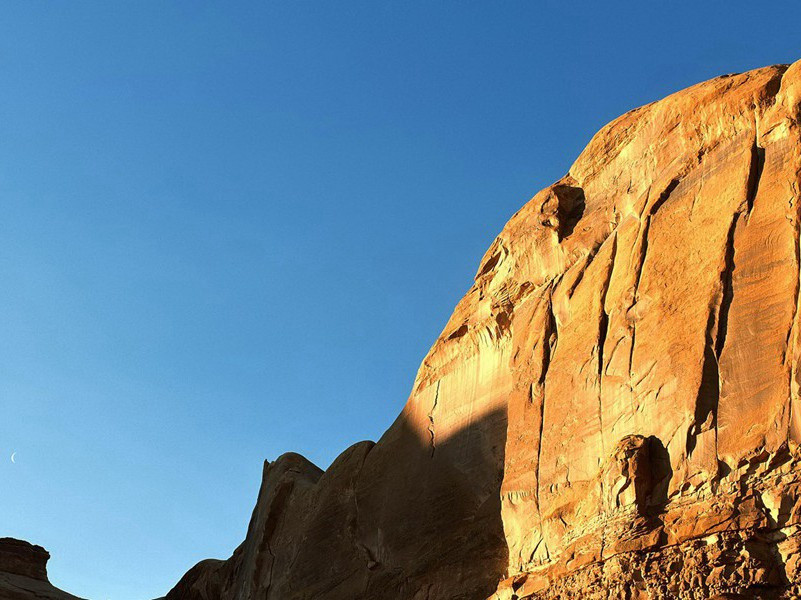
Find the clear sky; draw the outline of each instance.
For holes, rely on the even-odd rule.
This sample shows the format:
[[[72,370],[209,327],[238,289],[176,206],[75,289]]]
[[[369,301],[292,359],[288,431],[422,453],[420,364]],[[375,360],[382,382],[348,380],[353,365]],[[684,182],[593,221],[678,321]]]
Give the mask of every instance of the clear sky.
[[[7,2],[0,10],[0,531],[43,545],[51,552],[51,581],[73,593],[96,600],[144,600],[162,595],[202,557],[227,557],[244,537],[264,461],[292,449],[324,467],[353,441],[378,438],[403,406],[419,363],[469,284],[480,258],[506,220],[536,191],[561,176],[598,127],[636,106],[715,75],[801,59],[801,2],[483,2],[461,1],[103,2]]]

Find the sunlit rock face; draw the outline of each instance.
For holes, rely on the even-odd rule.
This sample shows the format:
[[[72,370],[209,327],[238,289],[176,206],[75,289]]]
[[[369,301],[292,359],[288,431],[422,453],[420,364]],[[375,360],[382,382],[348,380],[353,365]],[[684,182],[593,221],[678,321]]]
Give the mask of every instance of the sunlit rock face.
[[[798,597],[801,577],[801,440],[799,283],[801,175],[801,63],[717,78],[626,114],[598,132],[564,178],[539,193],[511,219],[482,260],[475,281],[422,364],[406,407],[382,439],[350,447],[325,473],[295,454],[269,462],[245,542],[229,560],[200,562],[168,595],[169,600],[406,599],[641,598]]]

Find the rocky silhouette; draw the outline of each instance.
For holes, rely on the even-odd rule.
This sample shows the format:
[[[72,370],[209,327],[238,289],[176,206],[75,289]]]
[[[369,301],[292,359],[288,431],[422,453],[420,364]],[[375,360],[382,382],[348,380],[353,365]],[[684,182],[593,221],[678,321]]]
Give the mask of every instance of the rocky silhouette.
[[[24,541],[11,538],[0,538],[0,598],[4,600],[81,600],[76,597],[60,590],[51,585],[47,576],[46,564],[50,557],[49,553],[43,548]]]

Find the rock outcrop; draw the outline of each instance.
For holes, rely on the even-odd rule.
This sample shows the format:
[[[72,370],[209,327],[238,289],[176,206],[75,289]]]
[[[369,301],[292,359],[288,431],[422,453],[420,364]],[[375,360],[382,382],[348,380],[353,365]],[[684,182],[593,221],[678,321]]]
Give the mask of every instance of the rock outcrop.
[[[536,195],[510,220],[482,260],[475,281],[420,367],[410,399],[396,421],[377,443],[363,442],[348,449],[325,473],[298,455],[285,455],[268,465],[245,542],[225,561],[204,561],[191,570],[168,595],[169,600],[292,600],[309,599],[508,600],[530,598],[801,598],[801,316],[799,312],[801,249],[801,63],[717,78],[626,114],[599,131],[562,179]]]
[[[25,541],[9,538],[0,538],[0,597],[4,600],[81,600],[76,597],[60,590],[51,585],[47,577],[46,564],[50,557],[49,553],[41,546],[33,545]]]

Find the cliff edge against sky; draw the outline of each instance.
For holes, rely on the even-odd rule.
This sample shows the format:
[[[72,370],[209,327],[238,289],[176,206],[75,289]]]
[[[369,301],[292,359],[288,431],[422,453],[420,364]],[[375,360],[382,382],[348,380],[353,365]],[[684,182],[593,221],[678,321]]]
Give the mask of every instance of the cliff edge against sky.
[[[244,543],[225,561],[205,561],[192,568],[169,594],[168,600],[411,599],[635,598],[798,597],[801,577],[801,397],[800,233],[801,229],[801,62],[716,78],[627,113],[600,130],[563,178],[537,194],[510,220],[481,261],[476,279],[421,365],[407,406],[378,443],[362,442],[346,450],[325,473],[299,455],[288,454],[265,466],[262,486]]]
[[[46,566],[51,555],[43,548],[15,538],[0,538],[0,597],[4,600],[81,600],[55,587],[49,582]]]

